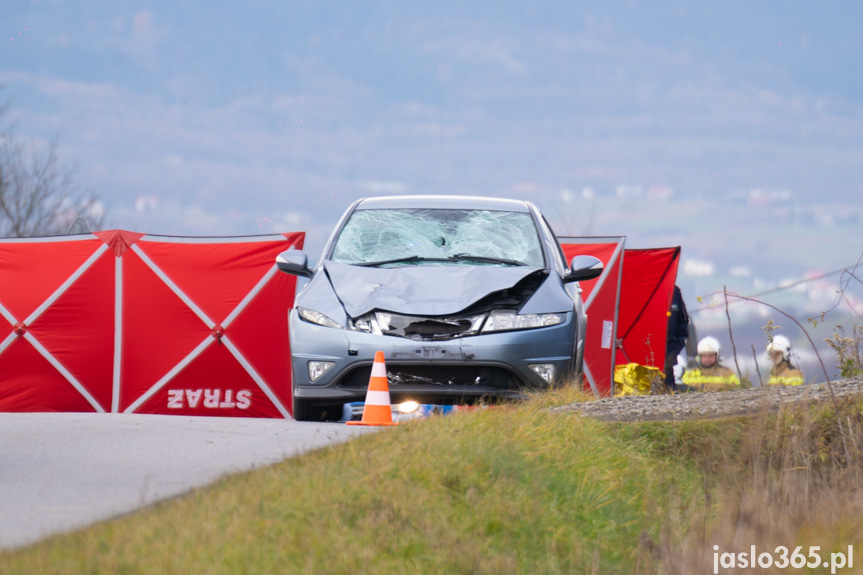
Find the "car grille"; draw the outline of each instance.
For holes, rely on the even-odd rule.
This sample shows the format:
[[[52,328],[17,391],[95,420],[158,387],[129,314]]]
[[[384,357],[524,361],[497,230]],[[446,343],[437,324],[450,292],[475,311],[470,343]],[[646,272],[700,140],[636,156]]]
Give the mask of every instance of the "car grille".
[[[410,338],[417,336],[423,339],[445,338],[459,335],[470,331],[472,326],[471,321],[465,319],[444,321],[428,319],[429,320],[414,321],[403,328],[404,335]],[[397,334],[393,331],[386,331],[387,334]]]
[[[457,365],[391,364],[387,363],[388,383],[392,389],[400,385],[428,385],[431,390],[437,387],[445,388],[449,386],[468,386],[491,387],[503,390],[516,390],[522,387],[522,382],[514,373],[502,367]],[[339,382],[339,387],[364,388],[368,386],[371,370],[371,366],[355,368]]]
[[[470,335],[475,335],[479,330],[487,314],[476,314],[469,316],[435,317],[419,317],[379,311],[375,313],[375,318],[381,330],[384,335],[404,337],[415,340],[445,340]]]

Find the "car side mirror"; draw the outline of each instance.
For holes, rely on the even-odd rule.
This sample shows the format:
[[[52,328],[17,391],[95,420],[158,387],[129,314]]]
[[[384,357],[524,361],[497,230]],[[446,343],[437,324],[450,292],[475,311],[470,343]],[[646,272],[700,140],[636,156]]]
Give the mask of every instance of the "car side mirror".
[[[276,263],[279,270],[289,274],[304,277],[311,277],[313,271],[309,268],[307,256],[303,251],[295,250],[288,250],[279,254],[276,258]]]
[[[576,281],[584,281],[596,278],[602,274],[604,267],[601,260],[593,256],[580,255],[573,257],[571,262],[570,271],[563,279],[564,284]]]

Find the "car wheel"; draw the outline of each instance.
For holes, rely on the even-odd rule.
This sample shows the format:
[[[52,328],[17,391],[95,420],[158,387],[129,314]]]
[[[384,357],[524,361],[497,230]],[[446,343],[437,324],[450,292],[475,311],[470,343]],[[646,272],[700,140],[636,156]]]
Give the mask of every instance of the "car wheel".
[[[320,406],[311,404],[311,402],[294,397],[293,400],[293,416],[296,421],[327,421],[332,422],[341,420],[343,413],[343,405]]]

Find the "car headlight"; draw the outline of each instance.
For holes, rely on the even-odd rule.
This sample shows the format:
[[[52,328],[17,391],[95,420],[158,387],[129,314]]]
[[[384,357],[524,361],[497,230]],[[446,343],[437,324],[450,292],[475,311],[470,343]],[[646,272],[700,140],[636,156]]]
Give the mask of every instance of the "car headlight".
[[[383,335],[375,313],[373,312],[356,319],[357,320],[349,320],[348,326],[351,330],[378,335]]]
[[[567,313],[531,314],[518,314],[513,310],[493,310],[489,315],[482,329],[482,332],[488,332],[512,330],[530,329],[551,326],[560,324],[567,320]]]
[[[343,326],[322,313],[307,308],[299,307],[297,309],[299,317],[307,322],[326,327],[341,329],[343,329]]]

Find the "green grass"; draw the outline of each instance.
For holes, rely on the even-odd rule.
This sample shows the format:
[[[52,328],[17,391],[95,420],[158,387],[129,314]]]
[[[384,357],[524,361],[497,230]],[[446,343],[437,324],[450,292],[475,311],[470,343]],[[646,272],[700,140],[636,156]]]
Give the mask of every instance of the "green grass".
[[[249,473],[232,476],[211,486],[126,517],[46,540],[24,549],[0,554],[1,574],[187,573],[673,573],[677,559],[705,568],[706,538],[726,517],[716,503],[726,485],[722,469],[742,469],[753,422],[744,419],[676,424],[607,424],[547,411],[547,406],[576,398],[565,392],[537,397],[524,405],[494,408],[412,422]]]

